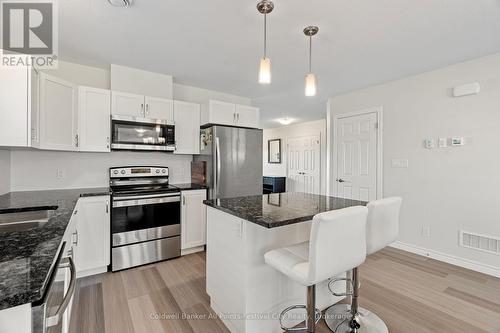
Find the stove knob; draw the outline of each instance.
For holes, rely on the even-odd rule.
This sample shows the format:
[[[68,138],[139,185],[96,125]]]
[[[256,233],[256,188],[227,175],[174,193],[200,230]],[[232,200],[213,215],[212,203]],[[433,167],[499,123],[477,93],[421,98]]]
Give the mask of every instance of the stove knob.
[[[118,170],[114,170],[113,172],[115,175],[118,174]]]
[[[121,170],[121,174],[125,174],[125,170]]]
[[[160,173],[160,170],[158,169],[156,169],[156,173]]]
[[[163,168],[162,173],[166,173],[166,169],[164,169]]]

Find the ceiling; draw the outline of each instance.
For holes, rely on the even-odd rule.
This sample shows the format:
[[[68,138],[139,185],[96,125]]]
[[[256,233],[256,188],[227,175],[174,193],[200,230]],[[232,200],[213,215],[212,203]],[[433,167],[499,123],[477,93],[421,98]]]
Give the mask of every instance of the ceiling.
[[[105,0],[59,0],[60,59],[101,67],[114,63],[173,75],[177,82],[252,98],[253,104],[261,107],[262,127],[280,127],[275,119],[287,117],[302,121],[324,118],[327,98],[334,95],[493,53],[500,52],[500,0],[274,0],[275,9],[268,17],[268,55],[272,61],[272,85],[262,86],[257,83],[258,63],[262,53],[263,17],[256,10],[257,0],[182,0],[135,0],[131,8],[112,8]],[[318,96],[304,97],[304,76],[307,70],[308,43],[301,30],[308,25],[318,25],[321,29],[313,41],[313,72],[317,74]]]

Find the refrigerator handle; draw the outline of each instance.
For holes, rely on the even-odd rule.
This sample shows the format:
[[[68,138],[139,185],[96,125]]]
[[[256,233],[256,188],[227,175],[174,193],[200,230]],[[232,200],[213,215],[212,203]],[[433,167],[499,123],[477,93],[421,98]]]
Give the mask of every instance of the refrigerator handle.
[[[220,148],[219,139],[217,136],[215,139],[215,152],[216,162],[215,171],[214,190],[215,198],[217,198],[218,192],[218,184],[220,177],[220,170],[221,166],[220,155]]]

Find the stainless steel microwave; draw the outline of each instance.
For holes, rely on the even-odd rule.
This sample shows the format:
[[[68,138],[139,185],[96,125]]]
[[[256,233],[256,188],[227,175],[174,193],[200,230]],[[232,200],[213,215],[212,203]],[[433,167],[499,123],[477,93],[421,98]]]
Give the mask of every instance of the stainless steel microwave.
[[[169,151],[174,151],[176,147],[175,142],[175,128],[173,124],[163,120],[148,119],[114,115],[111,119],[111,134],[112,138],[111,149],[116,150],[146,150]]]

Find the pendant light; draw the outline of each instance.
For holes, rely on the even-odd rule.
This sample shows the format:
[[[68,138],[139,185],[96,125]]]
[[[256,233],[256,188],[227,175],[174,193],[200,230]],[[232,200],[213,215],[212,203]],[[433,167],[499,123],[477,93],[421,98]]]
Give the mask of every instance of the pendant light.
[[[318,26],[307,26],[303,31],[305,35],[309,37],[309,71],[305,78],[305,95],[309,97],[316,95],[316,79],[314,73],[312,73],[312,36],[316,35],[319,30]]]
[[[271,62],[267,55],[267,14],[271,13],[274,8],[273,2],[267,0],[263,0],[257,4],[257,8],[260,13],[264,15],[264,56],[260,59],[259,80],[260,84],[271,84]]]

